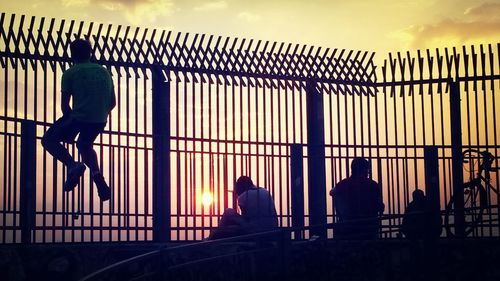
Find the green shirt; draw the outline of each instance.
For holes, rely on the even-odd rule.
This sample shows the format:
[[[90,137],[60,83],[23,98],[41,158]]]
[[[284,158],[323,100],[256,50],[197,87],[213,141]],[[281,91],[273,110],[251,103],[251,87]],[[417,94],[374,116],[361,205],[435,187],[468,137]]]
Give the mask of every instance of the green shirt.
[[[71,116],[80,121],[92,123],[106,123],[108,115],[112,108],[114,96],[113,82],[110,74],[105,68],[98,64],[85,62],[87,63],[78,63],[63,72],[61,87],[62,92],[68,92],[72,97],[72,109]]]

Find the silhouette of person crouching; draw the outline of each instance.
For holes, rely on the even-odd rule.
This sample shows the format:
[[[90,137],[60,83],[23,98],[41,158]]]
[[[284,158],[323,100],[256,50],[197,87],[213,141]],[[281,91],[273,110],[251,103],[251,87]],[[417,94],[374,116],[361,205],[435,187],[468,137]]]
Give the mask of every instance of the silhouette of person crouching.
[[[278,226],[278,221],[276,212],[274,202],[269,192],[265,188],[255,186],[250,178],[246,176],[241,176],[235,183],[235,191],[239,208],[242,214],[231,208],[226,209],[223,214],[218,227],[210,235],[207,239],[219,239],[259,232],[275,230]]]
[[[381,192],[378,183],[369,178],[370,166],[368,160],[359,157],[354,159],[351,164],[351,176],[339,182],[329,193],[333,198],[335,205],[336,214],[338,218],[338,224],[334,231],[336,238],[343,239],[377,239],[380,222],[378,217],[384,210],[385,206],[382,201]]]
[[[433,210],[431,205],[428,199],[422,190],[417,189],[412,193],[413,201],[409,203],[405,210],[401,230],[405,237],[411,240],[432,239],[440,238],[442,221],[439,210]]]

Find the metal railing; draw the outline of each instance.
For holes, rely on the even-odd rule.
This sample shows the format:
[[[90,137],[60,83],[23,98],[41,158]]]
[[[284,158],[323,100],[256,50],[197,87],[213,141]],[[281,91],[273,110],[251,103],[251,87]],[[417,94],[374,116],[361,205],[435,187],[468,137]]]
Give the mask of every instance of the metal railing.
[[[388,280],[400,280],[394,272],[410,273],[406,266],[414,266],[419,256],[413,252],[424,244],[437,245],[440,239],[434,237],[429,240],[410,241],[406,239],[365,239],[362,231],[351,236],[333,240],[328,240],[323,237],[314,236],[306,240],[293,238],[295,232],[310,232],[314,228],[323,228],[334,231],[343,225],[337,223],[299,228],[290,228],[214,240],[210,240],[177,246],[164,246],[156,250],[123,260],[103,267],[81,278],[80,281],[108,280],[196,280],[210,279],[217,280],[271,280],[292,278],[296,280],[308,280],[313,277],[319,280],[330,280],[332,276],[356,276],[361,270],[367,277]],[[401,229],[390,229],[383,227],[381,232],[386,234],[390,232],[398,234]],[[392,219],[398,216],[383,216],[382,221]],[[430,276],[436,276],[437,272],[432,272]],[[364,220],[350,221],[358,223]],[[390,261],[397,258],[398,262]]]
[[[256,256],[265,254],[274,258],[273,266],[275,271],[286,271],[286,263],[278,267],[276,263],[285,263],[287,259],[286,254],[290,247],[286,244],[288,231],[279,230],[209,241],[198,242],[190,244],[170,247],[162,247],[161,249],[130,258],[105,267],[82,278],[81,280],[99,280],[109,277],[114,277],[133,265],[137,271],[131,276],[128,272],[119,278],[138,280],[158,279],[177,279],[181,280],[191,274],[198,264],[206,265],[214,262],[222,264],[225,269],[223,273],[227,279],[229,272],[242,276],[247,276],[251,280],[258,280],[249,276],[253,274],[258,275],[261,271],[251,272],[252,262],[256,262]],[[212,275],[214,270],[219,267],[211,267]],[[239,263],[237,269],[234,263]],[[246,261],[238,260],[240,257]]]

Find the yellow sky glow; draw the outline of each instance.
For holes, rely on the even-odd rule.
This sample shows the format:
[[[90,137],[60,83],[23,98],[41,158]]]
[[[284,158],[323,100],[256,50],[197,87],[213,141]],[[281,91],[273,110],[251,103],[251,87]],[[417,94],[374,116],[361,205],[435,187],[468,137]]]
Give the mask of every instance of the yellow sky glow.
[[[164,29],[184,32],[199,33],[297,43],[334,48],[374,51],[384,58],[387,52],[487,43],[496,43],[500,37],[500,0],[479,1],[457,0],[366,0],[344,1],[312,0],[308,1],[292,0],[276,0],[272,1],[256,0],[250,1],[230,0],[71,0],[27,0],[23,1],[2,1],[0,8],[2,12],[80,20]]]

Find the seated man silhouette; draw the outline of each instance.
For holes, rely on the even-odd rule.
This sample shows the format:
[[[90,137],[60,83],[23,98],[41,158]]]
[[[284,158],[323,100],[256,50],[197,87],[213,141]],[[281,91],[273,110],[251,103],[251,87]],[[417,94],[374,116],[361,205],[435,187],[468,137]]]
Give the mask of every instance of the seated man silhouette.
[[[380,223],[378,216],[383,212],[385,207],[383,203],[380,189],[377,183],[369,178],[370,164],[365,158],[355,158],[351,164],[351,176],[339,182],[330,192],[335,204],[336,215],[338,216],[338,222],[337,226],[334,230],[334,234],[337,238],[344,239],[377,239]]]
[[[422,190],[417,189],[412,193],[413,201],[409,203],[405,210],[402,223],[401,230],[405,237],[411,240],[432,239],[440,238],[442,219],[438,208],[434,211],[428,199]]]
[[[109,72],[101,65],[90,62],[91,54],[91,47],[90,42],[78,38],[70,44],[71,55],[74,65],[63,72],[61,84],[61,107],[63,115],[46,131],[42,139],[42,145],[49,153],[67,167],[67,178],[63,187],[64,191],[72,191],[78,183],[86,168],[84,162],[90,169],[93,181],[96,185],[99,197],[103,201],[110,199],[110,189],[104,179],[99,167],[96,153],[93,149],[93,143],[98,135],[103,132],[109,114],[116,104],[112,78]],[[72,143],[79,134],[76,145],[84,163],[78,162],[77,163],[60,142]],[[72,106],[68,105],[72,98]]]
[[[223,214],[218,227],[210,235],[209,239],[219,239],[259,232],[275,230],[278,226],[278,220],[274,202],[269,192],[263,188],[255,186],[250,178],[246,176],[242,176],[236,181],[234,190],[237,196],[237,201],[241,214],[231,208],[226,209]]]

